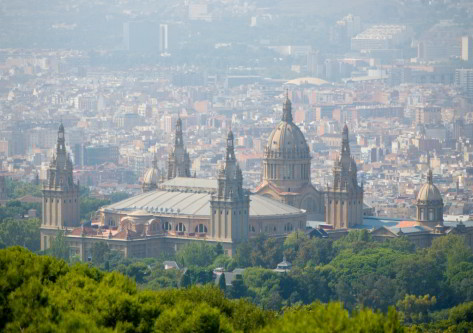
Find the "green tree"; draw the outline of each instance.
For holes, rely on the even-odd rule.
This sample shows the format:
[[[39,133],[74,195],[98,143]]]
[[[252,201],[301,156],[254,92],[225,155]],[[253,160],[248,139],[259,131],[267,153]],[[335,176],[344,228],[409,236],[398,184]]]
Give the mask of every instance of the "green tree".
[[[297,230],[293,232],[287,236],[284,242],[284,254],[286,257],[288,261],[293,262],[298,252],[300,247],[309,239],[307,235],[304,232],[297,229]]]
[[[344,310],[342,304],[338,303],[330,303],[326,305],[315,303],[308,306],[298,307],[289,309],[279,318],[264,328],[261,332],[301,333],[310,332],[403,332],[404,330],[400,323],[396,312],[392,310],[386,315],[379,313],[374,313],[370,310],[364,309],[354,313],[350,317],[348,311]]]
[[[41,186],[42,185],[38,185],[8,178],[7,177],[5,183],[6,187],[7,197],[10,199],[16,199],[22,197],[26,195],[31,195],[35,197],[42,197]]]
[[[436,303],[436,296],[431,297],[428,295],[421,296],[411,295],[405,295],[404,299],[398,301],[396,305],[397,310],[401,313],[406,323],[420,323],[424,322],[428,320],[428,313],[433,307]]]
[[[335,257],[336,252],[333,248],[333,241],[329,239],[313,238],[306,241],[301,244],[294,261],[293,264],[298,266],[303,267],[307,265],[311,265],[315,266],[327,264]]]
[[[35,218],[23,220],[12,219],[8,218],[0,223],[0,248],[3,247],[18,245],[25,247],[32,251],[40,251],[40,226],[41,222],[39,219]]]
[[[126,271],[126,275],[132,278],[138,283],[142,283],[145,281],[145,277],[150,274],[150,272],[148,267],[145,263],[141,262],[137,262],[131,264],[127,266]]]
[[[218,284],[219,282],[219,288],[223,291],[227,290],[226,289],[225,273],[221,273],[219,277]]]
[[[193,265],[201,267],[211,265],[217,256],[216,250],[216,246],[211,245],[205,242],[192,242],[187,244],[180,248],[176,254],[176,257],[179,263],[183,266],[189,266]]]
[[[94,243],[91,248],[92,263],[96,266],[98,266],[104,263],[107,255],[110,250],[108,244],[100,241]]]
[[[247,289],[244,283],[243,278],[239,273],[231,282],[230,295],[230,297],[235,299],[245,297],[247,293]]]
[[[179,286],[181,288],[186,288],[190,287],[192,283],[191,278],[191,272],[188,270],[190,269],[186,269],[183,274],[182,274],[180,279]]]
[[[60,230],[56,233],[56,236],[52,238],[51,242],[51,246],[48,252],[55,257],[63,260],[68,261],[69,257],[69,246],[68,246],[64,231]]]
[[[95,214],[97,210],[103,206],[110,204],[109,200],[98,199],[93,197],[81,196],[80,199],[80,218],[83,219],[91,219],[94,214]]]
[[[238,245],[236,250],[236,254],[234,259],[237,264],[238,267],[242,267],[243,268],[251,266],[251,254],[252,250],[250,242],[246,241],[248,242],[243,242]]]

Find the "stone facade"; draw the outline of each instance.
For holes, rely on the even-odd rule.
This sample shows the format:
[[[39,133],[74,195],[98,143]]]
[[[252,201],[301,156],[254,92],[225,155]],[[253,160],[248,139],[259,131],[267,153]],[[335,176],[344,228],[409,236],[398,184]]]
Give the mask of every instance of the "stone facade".
[[[249,222],[249,196],[243,188],[243,181],[242,172],[236,160],[234,149],[234,138],[231,130],[228,135],[226,152],[225,165],[219,172],[217,193],[213,194],[211,198],[210,211],[210,231],[211,239],[220,240],[236,244],[243,241],[248,240]]]
[[[174,146],[170,151],[168,159],[168,172],[167,179],[171,179],[177,177],[191,177],[190,168],[190,164],[191,166],[189,155],[184,145],[182,131],[182,122],[179,117],[176,123],[175,138]]]
[[[430,228],[434,228],[438,225],[443,227],[443,210],[444,206],[442,197],[440,192],[437,187],[433,183],[433,177],[432,172],[430,169],[427,176],[427,183],[423,185],[418,194],[416,202],[416,219],[420,224]]]
[[[305,210],[311,219],[321,220],[324,216],[324,204],[323,193],[317,190],[311,182],[311,159],[310,150],[303,134],[297,125],[293,124],[292,111],[292,106],[288,97],[283,106],[283,115],[280,122],[270,135],[264,151],[264,155],[262,175],[263,182],[255,189],[255,193],[266,196],[289,205]]]
[[[243,188],[242,172],[237,162],[234,151],[233,132],[228,133],[225,162],[216,179],[205,179],[177,177],[160,184],[156,188],[139,195],[105,207],[100,209],[98,219],[92,223],[91,227],[80,227],[68,229],[66,238],[70,248],[70,254],[79,256],[83,261],[91,258],[91,249],[96,242],[106,242],[112,250],[121,251],[125,257],[141,257],[158,256],[164,253],[173,253],[186,243],[202,241],[222,244],[226,255],[233,255],[238,244],[259,233],[263,232],[276,237],[281,237],[297,229],[305,230],[307,217],[303,211],[262,196],[252,195]],[[254,216],[250,217],[250,201]]]
[[[71,159],[68,153],[66,153],[65,140],[65,133],[62,123],[59,128],[56,148],[56,152],[51,161],[48,171],[47,179],[42,188],[43,195],[42,204],[41,249],[44,250],[50,247],[51,239],[56,235],[58,230],[80,226],[80,199],[79,184],[74,183],[73,178],[73,168]]]
[[[355,161],[351,156],[348,138],[348,128],[345,124],[342,135],[342,145],[340,155],[333,169],[333,176],[334,178],[332,187],[328,187],[325,193],[325,219],[326,223],[331,225],[336,229],[350,228],[356,225],[361,225],[363,220],[363,188],[357,184],[357,169]]]

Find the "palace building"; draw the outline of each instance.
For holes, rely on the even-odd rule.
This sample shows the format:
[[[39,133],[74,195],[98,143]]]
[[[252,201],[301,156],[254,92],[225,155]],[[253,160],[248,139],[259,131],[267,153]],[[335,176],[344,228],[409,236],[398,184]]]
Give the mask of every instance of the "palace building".
[[[48,230],[54,238],[58,229],[66,231],[66,238],[72,255],[77,255],[83,260],[91,259],[91,248],[95,242],[106,242],[112,250],[121,251],[125,257],[150,257],[177,250],[181,246],[189,242],[202,241],[222,244],[227,255],[233,255],[238,244],[259,233],[265,233],[277,237],[281,237],[295,230],[305,230],[307,217],[304,211],[263,196],[252,194],[243,188],[243,177],[235,156],[233,132],[229,131],[227,141],[225,162],[220,170],[216,179],[205,179],[182,177],[175,177],[158,185],[159,178],[155,164],[146,172],[143,187],[144,193],[101,208],[97,218],[89,227],[78,223],[64,223],[62,227],[54,225]],[[176,170],[185,170],[186,159],[177,159]],[[182,143],[182,132],[176,129],[176,135],[180,135],[180,139],[175,141],[174,153],[177,145],[185,149]],[[44,243],[43,249],[49,248],[50,243]],[[70,172],[72,182],[72,166]]]

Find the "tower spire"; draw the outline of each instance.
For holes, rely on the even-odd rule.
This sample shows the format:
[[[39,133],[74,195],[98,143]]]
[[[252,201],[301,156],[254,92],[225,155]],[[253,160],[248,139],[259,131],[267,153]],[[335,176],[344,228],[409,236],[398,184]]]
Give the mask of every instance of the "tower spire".
[[[286,90],[286,99],[283,105],[283,110],[282,121],[289,122],[287,123],[292,123],[293,119],[292,114],[292,105],[288,95],[288,90]]]
[[[232,130],[230,128],[230,132],[229,130],[227,138],[226,159],[226,162],[233,161],[235,160],[234,145],[234,138]]]
[[[427,176],[427,180],[430,185],[434,184],[433,183],[433,174],[431,169],[429,169]]]
[[[346,155],[350,156],[349,138],[348,133],[348,127],[346,123],[345,123],[342,134],[342,144],[341,155]]]
[[[157,160],[157,156],[156,152],[154,152],[153,157],[152,165],[154,169],[158,169],[157,164],[158,163]]]
[[[175,146],[181,146],[183,145],[182,126],[182,121],[179,114],[176,124],[175,139]]]

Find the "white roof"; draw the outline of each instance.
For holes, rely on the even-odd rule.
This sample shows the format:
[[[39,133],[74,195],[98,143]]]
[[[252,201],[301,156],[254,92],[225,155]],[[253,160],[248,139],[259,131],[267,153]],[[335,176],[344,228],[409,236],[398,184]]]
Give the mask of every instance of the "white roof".
[[[200,217],[210,217],[210,206],[211,192],[216,190],[217,180],[190,178],[176,178],[163,184],[166,185],[173,185],[165,189],[159,189],[155,191],[150,191],[104,207],[105,211],[114,211],[131,212],[143,210],[154,215],[165,214],[171,214],[195,216]],[[297,215],[305,214],[302,210],[260,195],[250,194],[250,217],[280,216]],[[198,190],[205,188],[209,191],[203,192]],[[187,184],[182,184],[185,180]]]

